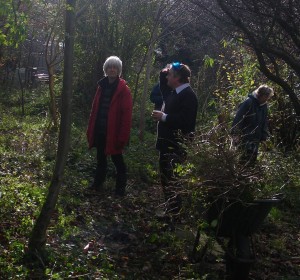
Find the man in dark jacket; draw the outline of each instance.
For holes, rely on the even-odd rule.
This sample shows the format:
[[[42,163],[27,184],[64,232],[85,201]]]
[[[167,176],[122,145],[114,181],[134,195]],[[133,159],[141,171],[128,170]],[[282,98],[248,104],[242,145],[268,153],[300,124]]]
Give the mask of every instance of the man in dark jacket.
[[[196,95],[189,84],[191,73],[189,66],[176,62],[161,71],[160,76],[160,88],[162,93],[173,90],[164,101],[161,111],[153,111],[152,116],[155,121],[158,121],[157,132],[157,138],[156,147],[160,152],[159,163],[160,167],[161,181],[167,206],[167,212],[178,213],[181,207],[180,187],[175,170],[176,165],[184,162],[186,155],[186,151],[183,146],[184,141],[193,137],[195,130],[198,102]]]
[[[267,102],[274,94],[273,89],[265,85],[261,85],[251,94],[249,94],[247,99],[240,105],[237,112],[232,124],[232,132],[235,138],[237,138],[236,142],[240,145],[243,153],[242,160],[251,164],[252,164],[256,161],[258,153],[259,143],[266,140],[268,136],[267,125],[267,115],[268,111]]]

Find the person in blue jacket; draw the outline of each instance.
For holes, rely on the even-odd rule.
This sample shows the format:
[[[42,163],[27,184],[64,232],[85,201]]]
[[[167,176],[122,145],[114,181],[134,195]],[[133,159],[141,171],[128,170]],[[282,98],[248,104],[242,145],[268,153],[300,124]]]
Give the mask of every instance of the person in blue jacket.
[[[162,106],[163,102],[163,98],[160,90],[160,86],[158,82],[152,89],[150,96],[150,100],[154,105],[154,110],[160,110]]]
[[[269,135],[267,127],[267,120],[268,108],[267,103],[274,94],[273,89],[266,85],[261,85],[252,93],[248,95],[248,97],[239,107],[236,114],[232,124],[232,133],[236,143],[241,149],[243,154],[242,159],[244,162],[253,163],[256,161],[260,142],[265,141]]]

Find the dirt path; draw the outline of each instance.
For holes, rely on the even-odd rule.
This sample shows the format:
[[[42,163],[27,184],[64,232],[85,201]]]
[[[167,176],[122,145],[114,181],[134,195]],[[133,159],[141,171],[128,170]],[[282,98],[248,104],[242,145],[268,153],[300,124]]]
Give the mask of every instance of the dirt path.
[[[214,249],[209,250],[201,263],[192,263],[189,259],[195,237],[196,225],[191,223],[191,219],[183,219],[172,228],[168,223],[157,218],[155,214],[163,202],[160,186],[156,185],[146,187],[140,187],[132,183],[127,190],[127,194],[123,199],[113,196],[113,187],[109,187],[101,194],[82,194],[82,205],[77,211],[77,221],[81,229],[80,236],[80,243],[76,245],[82,247],[82,253],[89,257],[91,266],[100,267],[108,267],[115,271],[117,279],[210,279],[214,280],[224,279],[225,267],[222,249],[215,253]],[[257,262],[251,271],[250,279],[261,280],[300,280],[300,267],[299,222],[291,227],[289,220],[277,226],[268,221],[259,234],[255,235],[254,240],[256,247]],[[102,279],[97,273],[88,279]]]

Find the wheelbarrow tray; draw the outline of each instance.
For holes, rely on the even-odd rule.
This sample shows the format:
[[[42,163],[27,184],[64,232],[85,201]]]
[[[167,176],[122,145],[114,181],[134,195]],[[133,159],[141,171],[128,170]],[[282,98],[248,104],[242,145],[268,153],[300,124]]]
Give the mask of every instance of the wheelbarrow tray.
[[[208,209],[207,219],[210,224],[213,220],[217,220],[217,224],[216,229],[217,236],[224,237],[231,237],[233,233],[236,234],[250,235],[256,232],[261,226],[263,222],[269,213],[273,206],[280,202],[280,199],[267,199],[255,200],[250,203],[246,203],[240,200],[230,201],[224,201],[224,199],[219,199],[213,203],[209,210]]]

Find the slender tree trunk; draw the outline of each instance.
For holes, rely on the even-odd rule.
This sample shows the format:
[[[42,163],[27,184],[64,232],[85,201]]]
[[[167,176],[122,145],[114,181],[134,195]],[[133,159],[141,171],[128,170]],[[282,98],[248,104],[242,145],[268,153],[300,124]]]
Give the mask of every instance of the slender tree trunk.
[[[143,59],[140,67],[138,72],[136,76],[134,87],[133,100],[133,104],[134,106],[137,98],[138,88],[140,76],[144,67],[145,62],[147,54],[146,52],[143,57]]]
[[[49,76],[49,83],[50,101],[50,114],[55,128],[57,129],[58,125],[58,118],[56,102],[54,87],[55,82],[54,77],[54,66],[52,65],[47,65]]]
[[[281,77],[274,74],[268,68],[263,55],[262,51],[257,48],[254,47],[254,49],[260,65],[260,71],[268,78],[274,82],[281,86],[288,96],[295,110],[296,115],[300,118],[300,101],[295,91],[294,90],[286,80]]]
[[[146,62],[146,74],[144,82],[144,86],[141,100],[140,115],[139,135],[140,142],[144,140],[145,120],[145,111],[146,105],[145,107],[146,102],[146,98],[148,91],[148,87],[150,76],[151,69],[152,63],[152,56],[154,48],[154,41],[152,41],[150,46],[148,50]]]
[[[156,41],[157,41],[158,35],[159,22],[161,11],[161,6],[159,6],[155,18],[154,26],[153,27],[146,59],[146,74],[144,82],[144,87],[141,100],[140,117],[139,133],[139,137],[140,141],[144,141],[145,120],[145,111],[146,97],[148,93],[148,87],[150,76],[152,64],[152,57]]]
[[[26,115],[25,114],[24,103],[24,86],[20,73],[20,68],[18,68],[18,77],[19,83],[21,90],[21,102],[22,116]]]
[[[72,94],[73,64],[74,54],[73,56],[74,46],[75,16],[74,12],[76,0],[67,0],[65,31],[64,69],[62,100],[62,105],[64,109],[61,114],[61,120],[57,155],[55,168],[46,200],[41,210],[41,212],[35,224],[30,237],[28,249],[30,254],[39,258],[41,258],[41,254],[44,250],[46,242],[46,232],[48,227],[57,202],[61,184],[62,183],[63,175],[70,143],[71,119],[71,104]]]

